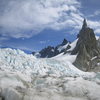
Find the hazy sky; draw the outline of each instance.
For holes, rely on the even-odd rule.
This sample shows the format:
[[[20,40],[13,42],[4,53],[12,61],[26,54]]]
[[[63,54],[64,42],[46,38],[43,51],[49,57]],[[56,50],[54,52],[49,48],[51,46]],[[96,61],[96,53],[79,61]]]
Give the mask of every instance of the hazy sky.
[[[36,51],[41,49],[49,45],[54,45],[54,46],[58,44],[65,38],[70,41],[73,41],[81,28],[82,24],[83,18],[86,18],[87,20],[88,26],[94,29],[95,33],[95,34],[100,36],[100,0],[0,0],[0,47],[7,47],[18,48],[23,50],[32,51]]]

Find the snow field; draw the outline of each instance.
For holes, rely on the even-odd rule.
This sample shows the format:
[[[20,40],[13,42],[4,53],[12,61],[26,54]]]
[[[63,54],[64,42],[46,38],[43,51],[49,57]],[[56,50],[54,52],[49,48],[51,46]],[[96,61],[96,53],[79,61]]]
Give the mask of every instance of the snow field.
[[[100,73],[86,72],[81,71],[78,69],[72,64],[76,57],[76,55],[73,56],[69,55],[61,55],[48,59],[38,59],[31,55],[28,55],[23,52],[24,51],[9,49],[0,49],[0,98],[4,98],[6,100],[57,100],[100,100]]]

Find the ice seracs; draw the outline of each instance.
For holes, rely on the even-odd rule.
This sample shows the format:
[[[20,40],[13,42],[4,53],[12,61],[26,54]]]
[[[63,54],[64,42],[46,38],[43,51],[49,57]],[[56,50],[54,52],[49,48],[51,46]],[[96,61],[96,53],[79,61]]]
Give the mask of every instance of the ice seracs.
[[[7,49],[0,49],[0,99],[3,100],[48,100],[56,100],[54,99],[61,100],[99,100],[100,98],[100,82],[99,73],[95,73],[91,72],[92,73],[86,72],[84,72],[76,68],[72,63],[75,60],[76,56],[77,55],[67,55],[67,54],[63,56],[63,54],[60,55],[52,58],[47,58],[41,59],[43,58],[37,58],[32,55],[28,54],[26,54],[22,51],[21,50]]]
[[[4,70],[19,71],[26,74],[34,74],[39,75],[54,74],[57,76],[65,75],[68,76],[80,75],[81,72],[83,73],[81,75],[85,74],[83,72],[79,70],[72,64],[75,60],[77,55],[73,55],[65,54],[67,55],[56,56],[52,58],[48,59],[48,58],[41,59],[43,58],[37,58],[32,55],[28,54],[26,54],[22,51],[20,50],[4,49],[0,49],[1,54],[0,55],[0,67],[3,71]],[[75,70],[73,69],[77,69],[78,70]]]

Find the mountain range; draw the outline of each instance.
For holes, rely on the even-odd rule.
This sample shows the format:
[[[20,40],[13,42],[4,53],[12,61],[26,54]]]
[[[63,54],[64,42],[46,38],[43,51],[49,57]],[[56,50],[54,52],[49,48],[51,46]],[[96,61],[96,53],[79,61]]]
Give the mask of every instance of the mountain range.
[[[49,46],[43,49],[37,53],[35,52],[32,53],[33,55],[41,58],[50,58],[58,55],[62,53],[64,54],[62,55],[67,54],[76,55],[77,53],[77,57],[74,63],[73,64],[80,69],[84,71],[91,71],[92,69],[96,69],[100,62],[100,38],[95,36],[94,30],[88,27],[86,20],[87,19],[84,19],[83,24],[81,30],[80,29],[78,36],[77,34],[77,39],[73,42],[72,43],[68,41],[66,40],[68,39],[64,39],[63,42],[55,47],[51,46]]]
[[[92,29],[88,27],[85,18],[83,22],[82,28],[77,36],[77,39],[71,43],[65,39],[64,38],[63,42],[55,47],[49,46],[48,47],[43,49],[39,52],[38,53],[34,52],[31,54],[26,54],[25,52],[18,49],[4,48],[0,48],[0,100],[57,100],[100,100],[100,38],[96,36],[95,35],[93,29]]]

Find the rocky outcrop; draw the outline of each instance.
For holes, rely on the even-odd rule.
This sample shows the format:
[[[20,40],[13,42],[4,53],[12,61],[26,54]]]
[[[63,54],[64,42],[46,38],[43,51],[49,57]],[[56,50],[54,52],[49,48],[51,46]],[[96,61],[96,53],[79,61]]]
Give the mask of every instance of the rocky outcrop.
[[[70,42],[69,42],[65,39],[64,39],[61,44],[57,45],[56,47],[50,46],[47,47],[41,50],[38,54],[35,52],[31,53],[34,55],[38,57],[44,58],[48,58],[53,57],[63,52],[64,52],[70,48],[70,44],[69,46]],[[67,46],[67,44],[68,44],[68,45]]]
[[[71,54],[74,55],[74,54],[78,54],[75,63],[74,61],[75,66],[76,66],[81,69],[87,71],[88,71],[92,68],[95,67],[96,63],[97,64],[96,60],[95,63],[92,67],[92,59],[95,58],[99,58],[100,53],[98,48],[97,43],[93,29],[92,29],[88,27],[85,19],[84,19],[82,28],[79,33],[78,36],[78,41],[75,48],[74,49]]]
[[[63,43],[62,41],[61,46],[63,46],[67,44],[68,42],[64,37]]]
[[[100,36],[98,40],[97,41],[97,45],[100,52]]]
[[[53,57],[54,55],[54,47],[50,46],[48,46],[48,47],[43,49],[39,52],[41,57],[44,58],[45,57],[50,58],[48,57]]]

